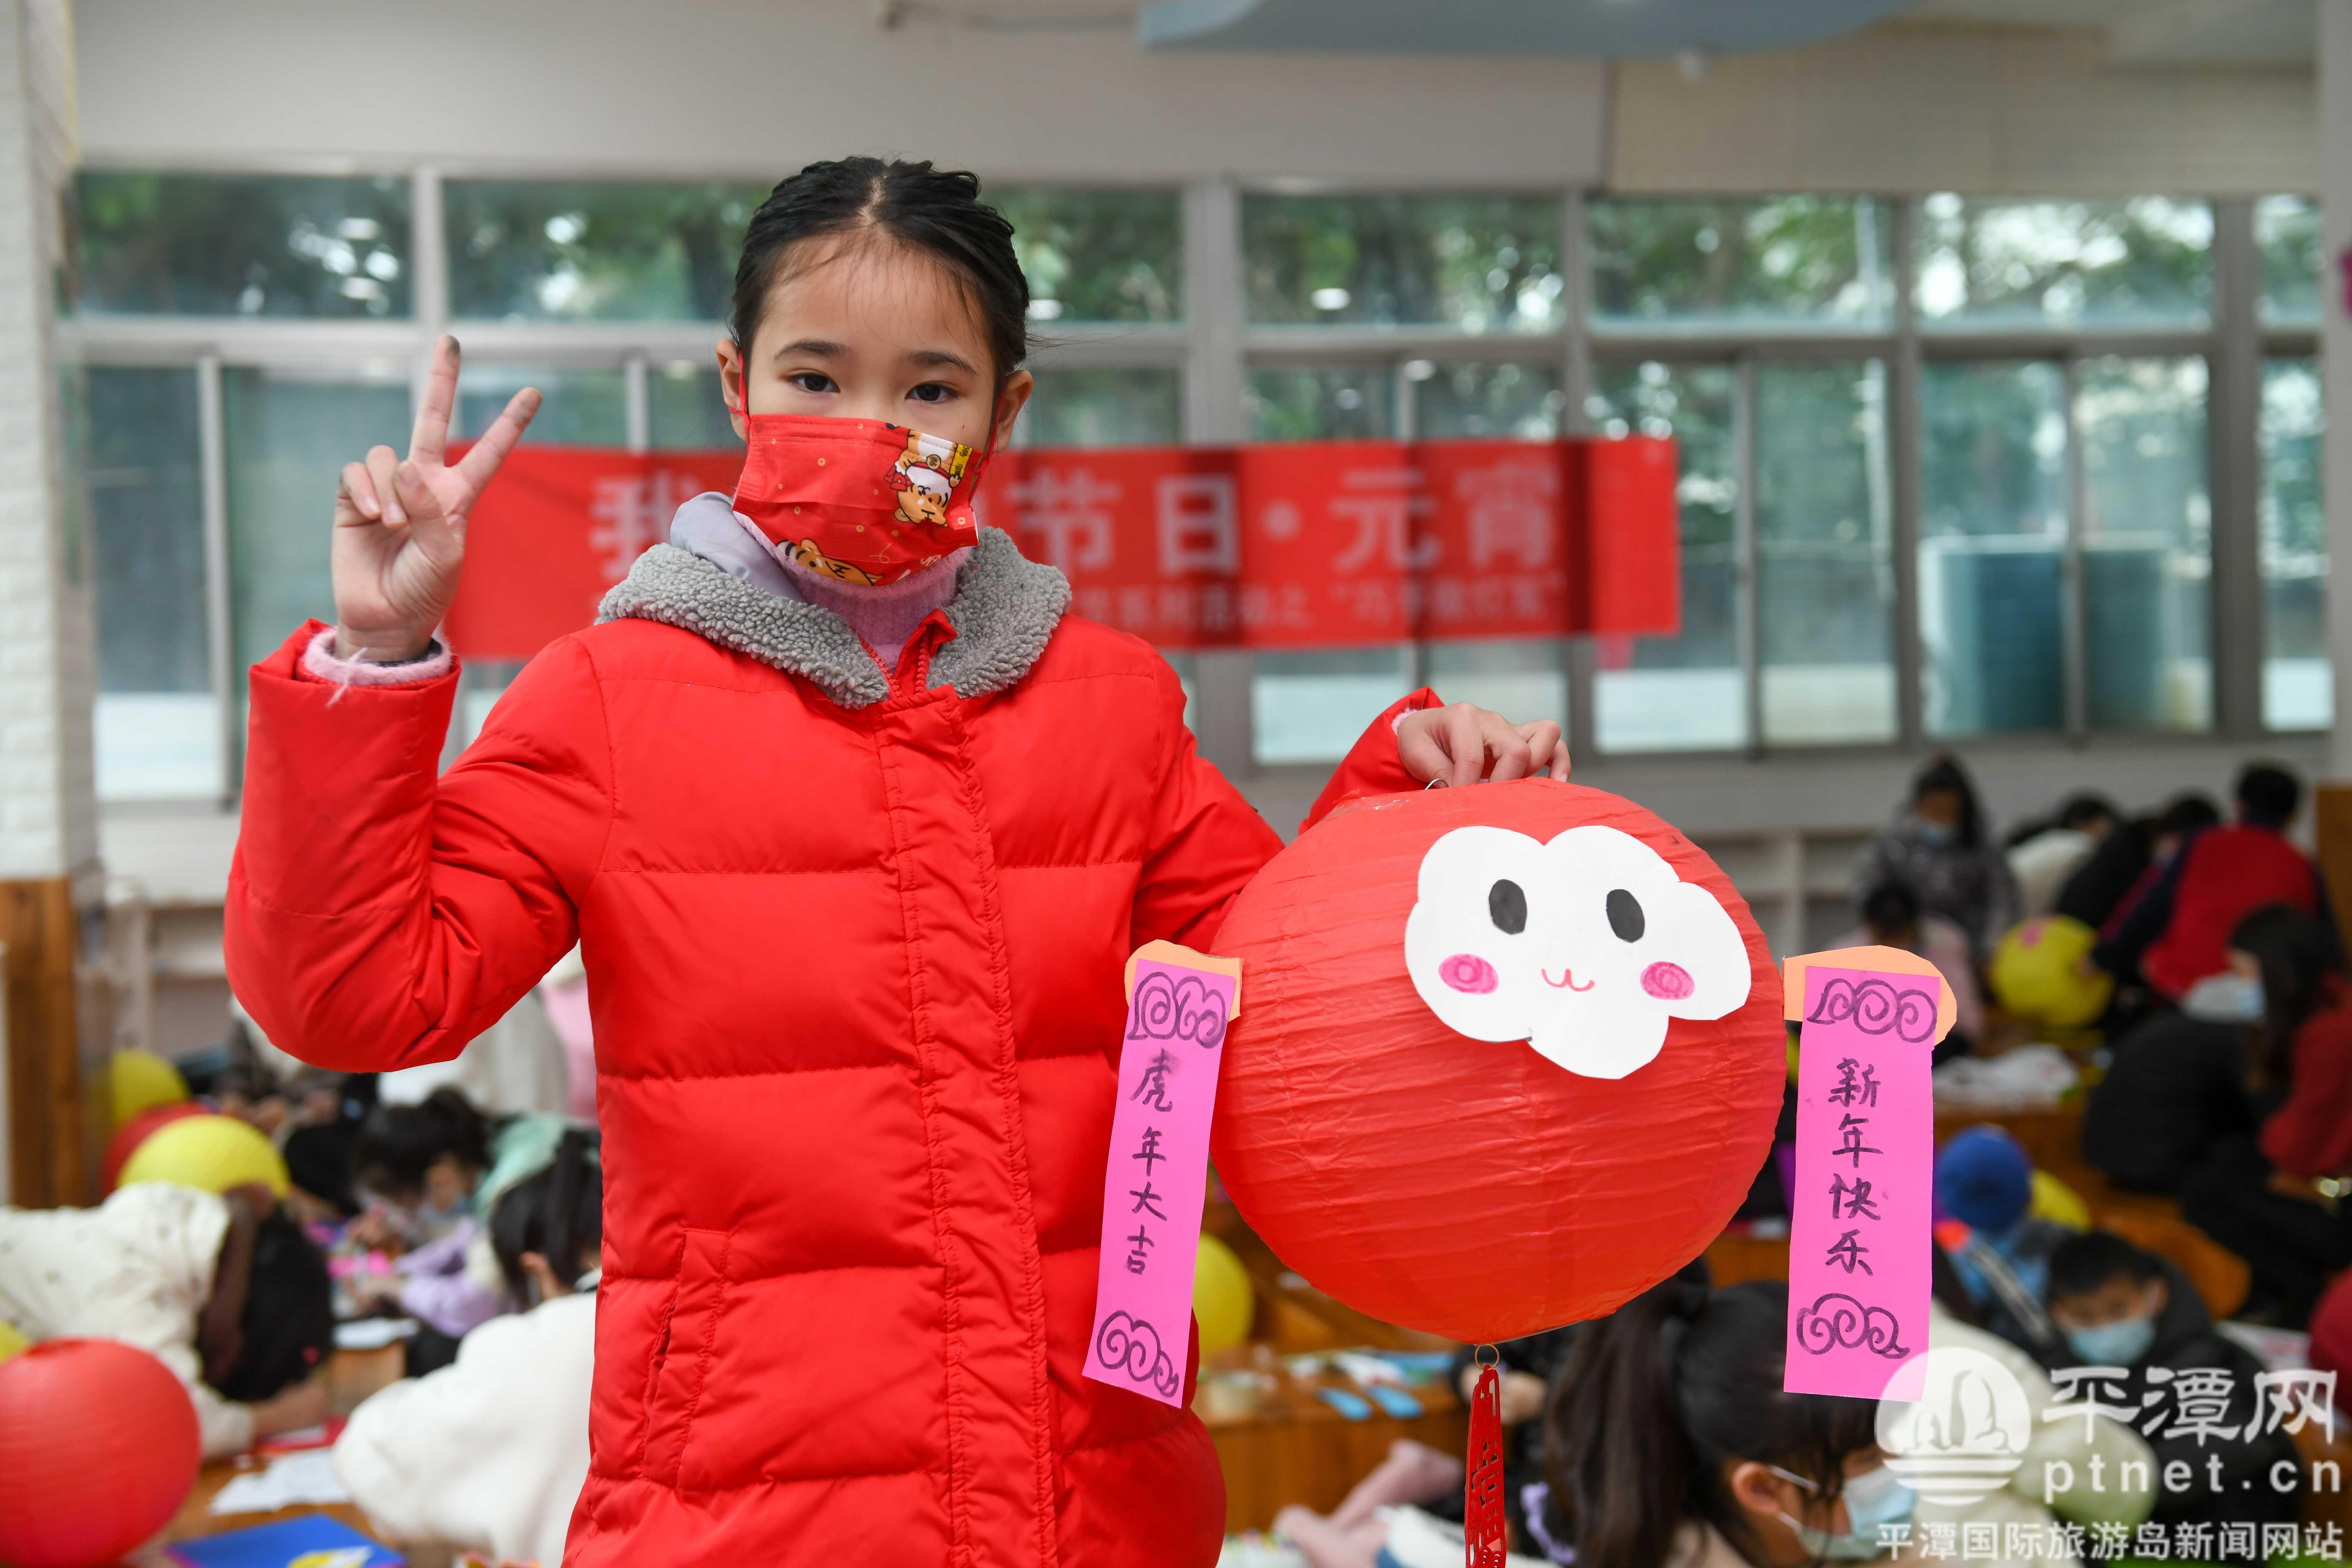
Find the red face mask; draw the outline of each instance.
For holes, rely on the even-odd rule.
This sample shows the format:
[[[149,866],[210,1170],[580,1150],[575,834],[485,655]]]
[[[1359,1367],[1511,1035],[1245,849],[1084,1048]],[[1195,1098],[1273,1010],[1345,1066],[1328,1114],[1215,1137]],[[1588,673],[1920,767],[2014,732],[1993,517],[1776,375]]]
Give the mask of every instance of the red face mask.
[[[972,503],[989,455],[948,439],[872,419],[775,415],[747,416],[748,452],[732,504],[784,558],[802,567],[860,587],[889,584],[936,563],[950,552],[978,543]]]

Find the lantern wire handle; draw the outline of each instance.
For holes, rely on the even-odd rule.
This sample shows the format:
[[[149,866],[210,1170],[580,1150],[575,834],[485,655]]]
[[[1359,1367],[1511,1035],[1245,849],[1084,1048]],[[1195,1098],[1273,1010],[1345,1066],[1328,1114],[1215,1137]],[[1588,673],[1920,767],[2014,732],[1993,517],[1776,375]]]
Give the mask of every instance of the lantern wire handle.
[[[1448,781],[1443,777],[1433,777],[1424,784],[1424,792],[1436,789],[1448,787]]]
[[[1474,1348],[1473,1363],[1482,1369],[1490,1366],[1500,1367],[1499,1352],[1495,1345],[1483,1343]]]

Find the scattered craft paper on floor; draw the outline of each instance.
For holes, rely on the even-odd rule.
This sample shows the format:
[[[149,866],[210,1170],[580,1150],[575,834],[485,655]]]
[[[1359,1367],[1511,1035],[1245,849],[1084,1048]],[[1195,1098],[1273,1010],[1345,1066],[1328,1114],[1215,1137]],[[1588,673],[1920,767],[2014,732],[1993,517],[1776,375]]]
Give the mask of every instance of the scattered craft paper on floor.
[[[357,1351],[378,1350],[414,1336],[420,1328],[415,1319],[374,1317],[346,1321],[338,1324],[334,1332],[337,1349]]]
[[[272,1461],[266,1468],[237,1475],[223,1487],[211,1502],[209,1510],[215,1515],[274,1512],[289,1507],[348,1502],[352,1499],[334,1473],[331,1448],[313,1448],[288,1454]]]

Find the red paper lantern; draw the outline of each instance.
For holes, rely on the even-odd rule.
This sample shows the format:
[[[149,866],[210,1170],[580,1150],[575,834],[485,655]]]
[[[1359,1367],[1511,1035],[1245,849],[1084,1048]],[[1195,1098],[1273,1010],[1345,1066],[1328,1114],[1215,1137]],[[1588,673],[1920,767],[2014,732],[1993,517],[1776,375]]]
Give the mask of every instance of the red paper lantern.
[[[205,1107],[193,1101],[181,1102],[154,1107],[135,1115],[115,1132],[106,1147],[101,1163],[102,1190],[110,1194],[116,1189],[121,1170],[147,1138],[161,1127],[176,1121],[206,1113]]]
[[[1706,855],[1644,808],[1599,791],[1545,778],[1374,799],[1344,807],[1283,851],[1241,894],[1216,948],[1244,962],[1241,1007],[1225,1048],[1213,1156],[1241,1213],[1285,1262],[1326,1293],[1375,1318],[1475,1343],[1514,1338],[1605,1313],[1696,1258],[1735,1212],[1765,1160],[1786,1077],[1777,969],[1743,901]]]
[[[193,1486],[201,1458],[200,1429],[191,1399],[175,1377],[153,1354],[118,1342],[90,1339],[45,1341],[0,1364],[0,1560],[16,1568],[91,1568],[112,1563],[168,1524]]]

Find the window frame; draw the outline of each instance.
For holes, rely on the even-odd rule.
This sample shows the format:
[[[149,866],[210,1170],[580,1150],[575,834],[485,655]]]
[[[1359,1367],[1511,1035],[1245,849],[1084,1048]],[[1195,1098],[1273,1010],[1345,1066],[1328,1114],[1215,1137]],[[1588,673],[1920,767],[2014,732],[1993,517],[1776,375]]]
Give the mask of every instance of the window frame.
[[[2308,731],[2267,730],[2261,704],[2264,603],[2259,557],[2257,428],[2264,360],[2319,353],[2318,328],[2263,320],[2253,197],[2213,197],[2213,308],[2207,324],[2169,329],[2063,324],[1948,331],[1924,328],[1915,302],[1920,196],[1864,191],[1893,221],[1894,318],[1887,328],[1769,324],[1688,328],[1592,321],[1585,190],[1502,180],[1403,186],[1352,182],[1204,179],[1179,188],[1183,319],[1171,322],[1041,322],[1037,368],[1151,367],[1179,372],[1182,439],[1197,444],[1246,440],[1249,374],[1286,366],[1363,364],[1392,374],[1394,436],[1412,439],[1417,417],[1410,363],[1542,363],[1559,377],[1564,433],[1584,433],[1596,364],[1725,363],[1736,369],[1735,445],[1740,468],[1737,631],[1748,741],[1731,750],[1606,752],[1610,763],[1701,763],[1730,758],[1882,756],[1927,749],[1918,605],[1921,379],[1927,362],[2025,358],[2060,361],[2067,377],[2069,485],[2074,508],[2066,578],[2066,723],[2063,731],[1969,736],[1970,750],[2246,742]],[[114,315],[60,316],[53,328],[61,362],[186,368],[198,378],[205,504],[208,670],[222,717],[224,774],[219,796],[160,804],[216,810],[234,805],[241,769],[242,714],[233,658],[221,377],[247,365],[404,365],[414,407],[438,334],[456,330],[472,359],[622,370],[631,449],[649,447],[648,374],[668,362],[708,363],[721,322],[458,321],[449,314],[444,178],[645,179],[645,172],[482,163],[299,161],[181,163],[94,160],[91,166],[213,174],[314,174],[405,176],[411,183],[411,316],[374,321]],[[1786,361],[1874,360],[1886,366],[1896,726],[1887,741],[1827,745],[1769,744],[1763,737],[1755,486],[1755,366]],[[2085,724],[2086,658],[2082,644],[2080,428],[2074,389],[2081,363],[2108,354],[2203,357],[2208,366],[2208,479],[2212,521],[2213,724],[2199,732],[2099,731]],[[1559,202],[1562,322],[1549,331],[1469,332],[1455,328],[1253,323],[1244,318],[1243,194],[1336,195],[1539,195]],[[1237,777],[1319,773],[1318,764],[1256,765],[1251,729],[1251,653],[1209,649],[1189,658],[1202,751]],[[1561,639],[1572,747],[1599,757],[1591,640]],[[1100,181],[1072,188],[1168,190],[1167,181]],[[740,171],[666,171],[684,180],[724,179]],[[1427,672],[1427,645],[1412,645],[1414,679]],[[1006,170],[995,183],[1040,184]]]

